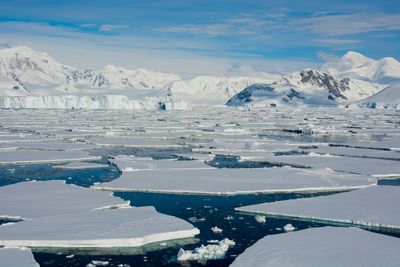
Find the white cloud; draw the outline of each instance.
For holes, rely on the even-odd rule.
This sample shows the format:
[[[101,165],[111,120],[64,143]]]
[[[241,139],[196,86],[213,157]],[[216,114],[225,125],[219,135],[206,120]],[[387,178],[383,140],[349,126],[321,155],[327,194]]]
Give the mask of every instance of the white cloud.
[[[128,26],[126,25],[121,25],[107,24],[103,24],[99,26],[99,31],[105,32],[109,32],[112,31],[124,29],[128,28]]]

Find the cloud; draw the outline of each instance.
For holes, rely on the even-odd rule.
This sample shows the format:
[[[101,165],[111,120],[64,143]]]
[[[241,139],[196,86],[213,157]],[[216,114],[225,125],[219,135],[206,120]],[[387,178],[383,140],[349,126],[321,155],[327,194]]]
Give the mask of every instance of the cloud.
[[[16,22],[0,22],[0,44],[11,40],[18,44],[31,46],[35,50],[47,52],[62,63],[81,68],[101,68],[107,64],[119,65],[128,68],[141,68],[170,73],[176,73],[185,77],[191,77],[197,75],[251,75],[257,72],[288,72],[314,66],[315,62],[307,60],[292,60],[282,59],[270,60],[252,55],[238,52],[224,52],[224,45],[201,40],[193,42],[189,39],[174,39],[152,38],[148,36],[139,36],[130,34],[112,35],[103,35],[96,32],[82,30],[80,25],[76,27],[69,27],[50,25],[46,23]]]
[[[334,61],[338,59],[339,57],[333,54],[321,51],[317,51],[316,53],[318,57],[319,58],[325,61]]]
[[[118,30],[125,29],[129,27],[126,25],[121,25],[107,24],[103,24],[101,25],[100,25],[98,29],[100,30],[98,31],[104,32],[108,32]]]
[[[329,15],[324,15],[296,20],[293,24],[305,30],[309,30],[324,35],[346,35],[363,33],[387,31],[400,30],[400,13],[393,14],[381,13],[355,13],[353,14]]]

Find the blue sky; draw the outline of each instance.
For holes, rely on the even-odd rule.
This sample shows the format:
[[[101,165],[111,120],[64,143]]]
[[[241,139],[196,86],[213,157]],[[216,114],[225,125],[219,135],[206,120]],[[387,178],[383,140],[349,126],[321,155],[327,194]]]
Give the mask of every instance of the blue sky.
[[[390,56],[400,59],[400,1],[377,1],[337,0],[333,1],[233,0],[210,1],[204,0],[156,0],[128,1],[116,0],[112,1],[96,0],[85,1],[61,0],[56,1],[2,0],[0,10],[0,43],[24,44],[49,53],[61,61],[74,66],[99,68],[108,63],[132,68],[141,67],[161,71],[178,73],[182,75],[213,74],[229,74],[234,75],[255,73],[264,71],[277,72],[316,66],[326,60],[333,59],[349,50],[357,51],[374,58]]]

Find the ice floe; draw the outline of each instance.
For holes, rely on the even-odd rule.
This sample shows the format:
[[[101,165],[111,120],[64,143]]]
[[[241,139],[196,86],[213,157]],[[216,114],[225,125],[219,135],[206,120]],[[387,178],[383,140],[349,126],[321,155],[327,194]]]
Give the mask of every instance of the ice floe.
[[[317,168],[329,168],[336,171],[361,174],[366,175],[372,175],[378,177],[396,177],[400,176],[400,165],[398,161],[385,160],[381,159],[346,157],[327,155],[311,154],[313,155],[298,155],[276,156],[267,156],[260,158],[252,159],[256,161],[271,162],[277,164],[284,164],[294,166],[299,166]]]
[[[400,245],[400,239],[394,237],[382,235],[354,228],[326,227],[318,228],[308,229],[287,234],[281,234],[266,236],[247,249],[240,255],[235,260],[230,266],[235,267],[249,266],[256,267],[293,267],[316,266],[335,267],[339,266],[346,267],[362,266],[364,267],[387,266],[393,267],[398,266],[400,259],[400,254],[397,252]]]
[[[0,218],[20,218],[31,219],[48,216],[55,215],[77,213],[84,211],[88,211],[103,207],[110,207],[115,206],[128,205],[128,203],[118,198],[114,197],[108,192],[101,192],[73,185],[66,184],[62,181],[31,181],[0,187]]]
[[[146,170],[150,171],[155,170],[178,170],[191,169],[189,170],[198,169],[208,169],[213,168],[208,165],[203,161],[197,160],[181,161],[173,159],[171,160],[154,160],[150,158],[146,158],[127,156],[118,156],[108,160],[109,162],[117,166],[119,170],[123,172],[134,171],[141,171]]]
[[[394,231],[400,231],[400,215],[398,207],[392,203],[399,203],[400,199],[400,187],[396,186],[377,186],[358,190],[326,196],[282,201],[271,203],[266,203],[237,208],[238,211],[260,214],[264,214],[268,216],[289,217],[294,218],[328,223],[329,224],[336,224],[353,225],[377,230]]]
[[[5,267],[39,267],[39,265],[35,260],[29,248],[6,247],[4,248],[0,248],[0,266]]]
[[[91,155],[85,152],[75,151],[55,151],[33,150],[17,150],[15,151],[0,151],[0,164],[16,164],[39,163],[67,162],[71,161],[84,160],[97,160],[101,157]]]
[[[376,184],[376,180],[372,177],[357,175],[337,173],[327,169],[310,170],[287,167],[281,168],[242,169],[192,168],[178,168],[127,172],[123,172],[119,178],[106,183],[96,184],[94,188],[103,190],[122,191],[157,192],[184,194],[205,194],[228,195],[259,193],[288,192],[305,191],[330,191],[343,190],[368,186]],[[171,166],[181,164],[186,161],[153,160],[155,165],[171,164]]]
[[[41,247],[76,248],[87,248],[140,247],[150,244],[164,241],[181,239],[194,237],[200,232],[190,224],[180,219],[158,213],[153,207],[104,209],[71,214],[67,214],[37,218],[32,220],[6,225],[0,228],[0,246],[18,246]]]
[[[186,238],[190,238],[198,234],[199,230],[195,228],[190,224],[180,219],[158,213],[153,207],[132,208],[125,202],[118,198],[112,196],[108,193],[66,184],[60,181],[47,181],[45,182],[28,182],[11,185],[0,188],[0,217],[13,220],[24,219],[24,221],[13,224],[5,224],[0,227],[0,246],[56,247],[138,247],[157,242]]]

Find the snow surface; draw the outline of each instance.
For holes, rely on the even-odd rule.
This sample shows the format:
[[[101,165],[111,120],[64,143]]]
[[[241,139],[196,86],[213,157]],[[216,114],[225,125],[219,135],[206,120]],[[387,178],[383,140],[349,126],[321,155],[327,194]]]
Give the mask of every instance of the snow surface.
[[[29,248],[11,248],[5,247],[7,248],[0,248],[0,266],[5,267],[39,267],[39,265],[35,260]]]
[[[31,219],[55,215],[77,213],[110,206],[115,206],[128,205],[128,203],[118,198],[113,197],[110,193],[91,190],[87,188],[66,184],[62,181],[31,181],[0,187],[0,217],[5,218],[11,217],[16,218],[22,218]]]
[[[326,154],[342,156],[362,157],[366,157],[383,159],[400,160],[400,153],[395,151],[376,150],[372,149],[365,149],[349,147],[337,146],[318,146],[318,148],[307,149],[302,151],[309,152],[313,152],[321,154]]]
[[[109,162],[116,165],[120,171],[124,172],[128,171],[161,170],[182,170],[187,169],[191,170],[196,169],[208,169],[213,168],[203,162],[205,161],[195,160],[186,161],[170,160],[155,160],[147,158],[136,157],[128,156],[118,156],[112,159],[109,159]]]
[[[161,164],[171,164],[172,168],[168,168],[148,170],[139,170],[132,172],[123,172],[119,178],[110,182],[97,184],[93,187],[97,189],[117,191],[129,191],[160,192],[188,194],[206,194],[229,195],[259,193],[285,192],[298,191],[322,191],[339,190],[369,186],[375,184],[376,180],[370,177],[338,173],[328,170],[306,170],[287,167],[281,168],[247,169],[233,169],[199,168],[195,167],[189,168],[174,168],[175,164],[182,164],[178,161],[162,160],[156,160]]]
[[[114,197],[109,193],[97,191],[72,185],[67,185],[60,181],[47,181],[45,182],[28,182],[0,187],[0,217],[7,219],[24,219],[24,221],[11,224],[5,224],[0,227],[0,246],[56,247],[140,247],[151,243],[192,237],[199,234],[199,230],[183,220],[158,213],[153,207],[132,208],[125,202],[118,198]]]
[[[85,169],[102,168],[106,168],[110,165],[102,164],[87,162],[72,162],[67,164],[62,165],[58,165],[52,166],[53,168],[66,169]]]
[[[383,90],[365,99],[358,102],[358,105],[365,107],[376,108],[387,108],[392,107],[400,109],[400,83],[396,83],[383,89]]]
[[[55,151],[33,150],[27,150],[5,151],[0,151],[0,164],[11,164],[34,163],[64,162],[80,160],[97,160],[101,157],[91,155],[85,152],[75,151]]]
[[[54,247],[135,247],[141,247],[148,244],[170,240],[174,240],[193,237],[199,233],[199,230],[187,222],[177,218],[158,213],[153,207],[142,207],[138,208],[101,209],[79,213],[58,215],[38,218],[30,221],[25,221],[14,224],[10,224],[0,227],[0,246]]]
[[[355,173],[365,175],[372,175],[376,177],[396,177],[400,176],[400,165],[398,161],[378,159],[364,158],[346,157],[326,155],[321,155],[314,153],[316,154],[302,155],[274,156],[267,156],[255,158],[251,160],[276,163],[289,165],[310,167],[315,168],[328,168],[337,171],[349,173]]]
[[[337,266],[348,267],[360,266],[367,267],[383,266],[392,267],[398,266],[400,259],[398,251],[400,244],[400,239],[394,237],[382,235],[354,228],[324,227],[322,228],[313,228],[286,234],[281,234],[266,236],[247,249],[240,255],[235,260],[230,266],[235,267],[249,266],[256,267],[295,267],[314,266],[337,267]]]
[[[338,222],[364,226],[365,227],[381,227],[400,230],[400,214],[398,211],[398,206],[393,204],[400,200],[400,187],[396,186],[376,186],[333,195],[309,198],[274,202],[275,203],[266,203],[237,208],[238,211],[259,213],[269,215],[278,215],[292,217],[296,217],[311,220],[322,220],[332,222]]]

